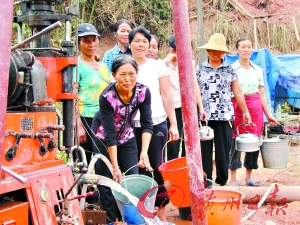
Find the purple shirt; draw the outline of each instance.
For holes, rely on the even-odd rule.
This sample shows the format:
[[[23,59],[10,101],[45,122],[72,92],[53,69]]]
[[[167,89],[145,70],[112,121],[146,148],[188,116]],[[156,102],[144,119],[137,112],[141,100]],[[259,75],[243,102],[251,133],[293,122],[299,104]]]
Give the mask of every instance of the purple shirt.
[[[148,87],[137,82],[134,88],[132,97],[129,103],[127,104],[124,103],[118,94],[115,87],[115,83],[111,83],[101,94],[99,102],[100,106],[100,110],[95,116],[93,123],[93,127],[97,127],[96,133],[96,137],[101,140],[105,140],[107,146],[111,146],[115,145],[122,144],[135,137],[134,134],[134,125],[133,120],[139,109],[140,110],[141,118],[141,122],[142,132],[147,132],[152,134],[153,130],[152,114],[151,109],[151,95]]]

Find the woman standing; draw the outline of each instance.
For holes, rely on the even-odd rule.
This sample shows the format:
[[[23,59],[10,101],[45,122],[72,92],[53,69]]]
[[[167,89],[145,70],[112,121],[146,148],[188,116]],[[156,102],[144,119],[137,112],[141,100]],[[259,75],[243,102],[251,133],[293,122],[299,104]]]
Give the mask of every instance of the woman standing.
[[[238,75],[238,79],[243,93],[244,94],[246,103],[253,122],[256,126],[238,126],[243,122],[242,117],[242,112],[237,103],[235,98],[232,99],[234,109],[235,119],[233,123],[233,135],[232,133],[233,142],[229,159],[230,179],[229,184],[235,186],[239,185],[236,179],[236,169],[241,168],[242,164],[240,158],[242,152],[235,150],[235,139],[237,135],[237,127],[238,127],[240,135],[246,131],[257,134],[260,138],[263,132],[264,123],[263,112],[270,123],[278,123],[276,119],[272,115],[268,107],[266,97],[264,91],[264,87],[263,72],[262,68],[250,61],[250,57],[252,53],[252,43],[250,39],[245,37],[238,40],[236,44],[236,48],[238,52],[239,59],[232,64],[233,69],[235,69]],[[246,169],[245,184],[249,186],[259,186],[260,183],[251,179],[252,170],[258,168],[257,162],[259,151],[247,152],[244,161],[244,166]]]
[[[105,64],[95,60],[94,56],[98,48],[99,44],[99,35],[95,27],[91,24],[87,23],[83,23],[78,26],[78,44],[80,52],[78,60],[78,102],[79,114],[77,118],[80,143],[81,147],[86,150],[86,154],[87,162],[89,163],[91,158],[92,152],[92,133],[90,128],[95,114],[99,109],[99,97],[102,91],[108,86],[110,77],[110,72]],[[76,77],[73,79],[76,80]]]
[[[111,72],[112,68],[112,64],[115,58],[120,55],[125,53],[127,49],[128,41],[128,35],[131,30],[132,30],[133,26],[131,22],[126,19],[120,19],[115,23],[113,27],[114,37],[116,38],[117,42],[115,46],[111,49],[107,51],[104,53],[103,62],[107,65]]]
[[[165,184],[161,174],[158,170],[158,168],[163,162],[163,157],[162,150],[168,139],[168,137],[175,141],[179,138],[173,102],[170,90],[169,70],[168,69],[161,60],[155,60],[151,58],[147,58],[146,55],[148,53],[151,36],[147,30],[144,27],[140,26],[133,29],[129,34],[129,47],[133,57],[136,61],[139,67],[139,71],[137,81],[148,86],[151,92],[151,97],[152,119],[154,124],[153,129],[153,135],[150,144],[148,153],[150,161],[150,164],[154,170],[154,178],[158,185]],[[159,194],[166,193],[166,190],[164,186],[160,186],[158,190],[155,206],[159,207],[158,216],[162,221],[166,221],[165,208],[169,201],[168,196],[159,196]],[[135,130],[138,147],[140,150],[142,137],[141,136],[142,132],[141,127],[142,118],[138,115],[135,119]],[[166,122],[167,115],[170,122],[169,135]]]
[[[156,59],[158,58],[158,53],[160,46],[159,40],[156,35],[151,35],[151,39],[148,52],[146,55],[146,57]]]
[[[183,124],[181,104],[180,87],[179,83],[178,60],[176,48],[175,36],[171,35],[169,42],[169,52],[167,56],[162,60],[168,68],[170,72],[170,84],[171,84],[170,88],[175,109],[176,118],[177,122],[177,127],[179,132],[179,136],[183,138]],[[186,156],[185,149],[185,145],[182,140],[178,140],[174,142],[169,142],[167,145],[167,160],[171,160],[179,157],[180,145],[182,146],[181,156],[183,157]],[[200,91],[195,74],[194,73],[195,83],[195,88],[197,108],[199,112],[199,119],[206,120],[206,115],[203,108]],[[168,118],[167,120],[168,128],[170,124]],[[193,67],[194,69],[195,63],[193,59]]]
[[[95,169],[96,174],[102,175],[115,180],[121,183],[122,179],[121,171],[125,172],[130,169],[125,175],[138,174],[138,167],[132,167],[138,164],[141,168],[150,162],[147,153],[153,129],[153,125],[151,117],[151,95],[149,89],[144,85],[136,82],[138,67],[136,63],[132,57],[124,54],[116,58],[112,65],[112,75],[116,82],[110,84],[102,93],[100,97],[99,104],[101,105],[100,110],[95,116],[91,129],[95,132],[95,139],[96,147],[93,152],[97,153],[99,151],[111,161],[113,169],[113,175],[103,160],[98,160]],[[100,194],[101,206],[103,210],[107,211],[108,222],[114,222],[116,218],[121,219],[119,214],[117,205],[109,187],[98,185],[98,189]],[[142,142],[141,151],[139,157],[134,132],[133,120],[139,109],[141,120],[141,130]]]
[[[208,124],[214,131],[214,140],[204,141],[201,142],[201,146],[203,169],[206,173],[208,179],[212,179],[212,172],[213,166],[212,162],[213,150],[213,142],[215,145],[216,183],[222,186],[226,184],[228,179],[228,173],[229,151],[231,147],[232,139],[232,131],[230,123],[234,118],[234,113],[231,99],[232,91],[238,104],[242,111],[242,118],[243,122],[251,123],[251,118],[245,103],[244,97],[239,84],[237,75],[230,65],[222,59],[224,53],[230,53],[227,48],[226,43],[226,39],[223,34],[215,33],[210,38],[207,44],[198,48],[207,50],[208,54],[208,60],[197,66],[196,73],[202,96],[204,110],[207,114]]]

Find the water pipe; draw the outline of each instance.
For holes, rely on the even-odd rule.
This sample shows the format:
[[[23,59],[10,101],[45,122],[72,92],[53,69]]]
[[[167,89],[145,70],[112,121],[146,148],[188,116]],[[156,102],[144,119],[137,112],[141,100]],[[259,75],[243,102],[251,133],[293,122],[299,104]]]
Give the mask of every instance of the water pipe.
[[[245,198],[243,199],[243,203],[247,203],[252,202],[253,204],[253,197],[257,196],[263,196],[266,192],[268,190],[268,186],[250,187],[252,186],[218,186],[217,189],[237,190],[245,194]],[[278,183],[279,192],[278,190],[277,196],[275,199],[269,200],[271,199],[267,199],[263,202],[268,203],[279,203],[279,199],[285,198],[287,203],[295,201],[300,201],[300,186],[289,186],[279,185]]]
[[[203,172],[199,133],[197,109],[196,99],[191,96],[196,96],[195,89],[194,76],[195,76],[193,67],[191,42],[187,1],[179,0],[172,0],[172,9],[175,33],[176,47],[178,62],[179,79],[181,100],[182,104],[182,110],[184,134],[185,138],[186,154],[187,166],[189,178],[192,215],[193,225],[206,225],[207,223],[205,202],[203,201],[204,195]]]
[[[113,173],[113,168],[111,163],[104,155],[99,153],[100,154],[95,154],[91,160],[89,164],[88,170],[87,174],[90,174],[94,168],[94,166],[97,160],[100,159],[105,163],[111,172],[112,175]]]
[[[269,187],[265,186],[266,187],[259,186],[261,187],[257,187],[235,186],[223,186],[221,187],[219,186],[215,188],[220,189],[234,190],[239,191],[245,194],[245,198],[243,199],[243,203],[250,203],[250,202],[254,204],[253,199],[256,196],[263,196],[259,202],[257,204],[257,209],[250,211],[248,215],[242,218],[241,221],[242,222],[249,219],[260,207],[263,203],[281,203],[280,200],[284,198],[285,199],[285,203],[287,203],[295,201],[300,201],[300,186],[285,186],[280,184],[274,183],[272,183]],[[273,190],[276,184],[277,186],[278,184],[279,190],[276,194],[276,198],[267,198]]]

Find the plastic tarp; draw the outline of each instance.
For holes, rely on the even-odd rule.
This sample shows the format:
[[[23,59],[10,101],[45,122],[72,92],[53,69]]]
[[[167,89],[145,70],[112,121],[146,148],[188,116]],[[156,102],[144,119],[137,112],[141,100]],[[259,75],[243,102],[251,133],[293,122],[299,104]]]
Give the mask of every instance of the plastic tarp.
[[[258,65],[263,69],[264,73],[265,92],[268,102],[270,109],[273,109],[274,103],[275,100],[275,106],[279,101],[281,104],[285,101],[287,101],[296,108],[300,108],[300,55],[292,54],[274,56],[269,50],[265,49],[254,50],[250,58],[251,61]],[[228,63],[232,63],[238,59],[237,53],[233,55],[225,55],[225,59]]]

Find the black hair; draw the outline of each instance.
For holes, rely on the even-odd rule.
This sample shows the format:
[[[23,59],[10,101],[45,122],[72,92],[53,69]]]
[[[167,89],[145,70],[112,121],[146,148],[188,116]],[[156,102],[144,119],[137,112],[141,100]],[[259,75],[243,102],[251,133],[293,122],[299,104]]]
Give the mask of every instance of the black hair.
[[[236,43],[236,49],[238,49],[240,42],[245,41],[250,41],[252,45],[252,42],[250,38],[248,37],[243,37],[239,39]]]
[[[117,32],[118,29],[120,25],[124,23],[128,24],[131,28],[132,30],[134,26],[133,25],[129,20],[123,18],[123,19],[118,20],[114,25],[113,28],[113,32]]]
[[[81,39],[87,38],[89,36],[94,36],[99,40],[100,40],[100,36],[92,35],[89,35],[85,36],[78,36],[78,43],[80,43]]]
[[[169,40],[169,47],[174,48],[172,49],[176,49],[176,43],[174,34],[172,35],[171,36]]]
[[[156,35],[152,35],[151,33],[151,39],[155,39],[157,43],[157,48],[160,49],[160,43],[158,37]]]
[[[132,29],[129,33],[128,40],[129,38],[129,45],[132,42],[136,34],[139,33],[143,35],[148,39],[149,43],[150,46],[151,36],[151,35],[146,28],[142,26],[138,26],[138,27]]]
[[[137,73],[138,71],[138,66],[136,62],[130,55],[127,54],[123,54],[121,55],[116,58],[115,59],[112,64],[112,72],[116,74],[117,70],[123,65],[124,65],[128,63],[131,64],[135,69]]]

